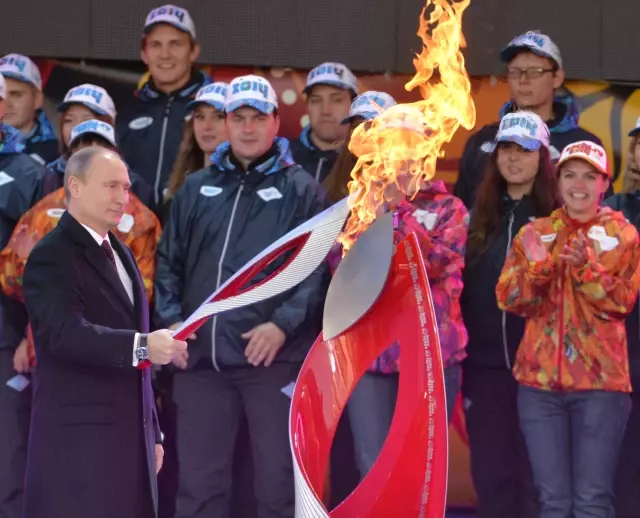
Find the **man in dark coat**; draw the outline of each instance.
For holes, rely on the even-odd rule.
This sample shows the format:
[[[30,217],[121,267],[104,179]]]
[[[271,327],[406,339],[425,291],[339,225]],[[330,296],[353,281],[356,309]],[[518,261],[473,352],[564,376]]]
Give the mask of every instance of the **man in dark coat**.
[[[130,184],[126,166],[116,154],[102,148],[90,147],[77,152],[68,162],[65,177],[68,208],[56,228],[39,242],[30,254],[25,270],[23,287],[28,314],[34,335],[37,364],[34,380],[34,396],[25,490],[23,518],[150,518],[157,515],[156,474],[161,465],[163,452],[151,385],[149,364],[168,364],[175,355],[186,351],[186,343],[174,340],[168,329],[148,334],[149,324],[147,297],[132,253],[109,230],[117,226],[124,212]]]

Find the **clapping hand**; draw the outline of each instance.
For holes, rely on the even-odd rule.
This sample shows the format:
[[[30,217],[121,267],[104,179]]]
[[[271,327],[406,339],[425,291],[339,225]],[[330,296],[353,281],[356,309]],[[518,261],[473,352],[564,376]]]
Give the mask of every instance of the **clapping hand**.
[[[524,249],[528,260],[537,263],[545,260],[548,256],[548,252],[538,231],[533,226],[528,225],[523,232],[523,236],[522,237]]]
[[[563,253],[559,255],[561,259],[575,266],[582,266],[587,261],[587,255],[586,251],[587,247],[587,240],[582,230],[578,230],[577,234],[572,239],[569,244],[564,246]]]

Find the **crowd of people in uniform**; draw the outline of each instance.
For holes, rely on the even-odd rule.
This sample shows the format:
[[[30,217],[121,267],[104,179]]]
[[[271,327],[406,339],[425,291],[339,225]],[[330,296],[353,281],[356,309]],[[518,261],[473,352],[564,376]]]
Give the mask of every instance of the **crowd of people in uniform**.
[[[398,234],[417,233],[431,285],[441,345],[449,416],[461,391],[471,452],[471,467],[480,518],[639,517],[640,413],[632,387],[640,381],[640,322],[636,298],[640,284],[637,228],[640,224],[640,124],[630,131],[629,157],[623,192],[613,195],[610,162],[599,138],[580,127],[577,105],[562,87],[565,79],[561,52],[548,36],[532,30],[513,39],[501,52],[511,94],[494,123],[480,128],[469,138],[461,159],[459,176],[452,195],[439,180],[423,181],[411,191],[401,175],[387,200],[398,215]],[[38,398],[38,357],[24,304],[22,278],[31,248],[56,226],[67,205],[63,182],[67,160],[80,149],[97,146],[119,153],[127,163],[131,185],[124,216],[113,233],[132,250],[141,272],[157,327],[175,329],[216,289],[270,243],[344,197],[357,158],[347,149],[352,130],[397,103],[387,92],[360,92],[355,75],[341,62],[324,63],[311,70],[304,90],[310,123],[292,142],[279,136],[280,108],[273,86],[261,75],[240,76],[228,83],[214,82],[194,65],[199,53],[195,24],[185,9],[164,5],[149,12],[142,31],[141,56],[151,75],[126,105],[117,109],[107,91],[94,83],[74,86],[59,105],[60,123],[55,129],[44,113],[42,81],[37,66],[26,56],[11,53],[0,60],[0,278],[2,290],[2,329],[0,344],[0,518],[21,516],[32,398]],[[294,381],[305,355],[320,332],[322,305],[334,263],[323,266],[297,288],[263,303],[214,317],[188,339],[189,348],[158,376],[171,377],[169,398],[175,410],[171,430],[178,460],[174,518],[229,517],[233,459],[241,418],[247,418],[254,469],[254,490],[260,518],[294,517],[293,471],[288,434],[289,399],[282,389]],[[375,362],[357,386],[347,406],[357,468],[364,478],[382,447],[393,416],[401,365],[396,343]],[[3,385],[16,374],[33,375],[34,390]],[[279,266],[278,261],[256,276],[257,283]]]

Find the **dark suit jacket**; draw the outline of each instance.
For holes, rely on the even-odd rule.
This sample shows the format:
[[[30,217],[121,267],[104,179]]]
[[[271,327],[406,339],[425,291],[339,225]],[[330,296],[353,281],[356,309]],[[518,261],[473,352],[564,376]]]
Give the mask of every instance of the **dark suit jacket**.
[[[157,515],[157,492],[154,449],[160,438],[149,369],[141,371],[132,366],[135,331],[147,332],[149,328],[148,304],[142,281],[131,251],[110,234],[110,240],[133,282],[135,305],[131,302],[115,270],[104,252],[89,233],[69,213],[65,213],[56,228],[41,240],[32,251],[26,265],[23,284],[25,300],[34,335],[37,363],[34,379],[34,396],[24,501],[24,518],[139,518],[141,501],[153,502]]]

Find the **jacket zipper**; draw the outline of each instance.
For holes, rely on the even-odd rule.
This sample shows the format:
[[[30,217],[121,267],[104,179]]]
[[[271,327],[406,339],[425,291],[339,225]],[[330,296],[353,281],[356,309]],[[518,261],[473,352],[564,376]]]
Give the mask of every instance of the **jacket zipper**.
[[[564,281],[565,269],[562,267],[560,279],[560,299],[559,322],[559,342],[558,347],[559,351],[558,368],[558,386],[562,388],[562,372],[563,358],[565,353],[564,342],[564,308],[565,304],[564,297]]]
[[[508,344],[507,335],[507,315],[506,311],[502,311],[502,337],[505,360],[507,368],[511,369],[512,367],[509,356]],[[512,233],[514,220],[515,218],[513,210],[509,216],[508,234],[508,238],[507,247],[505,255],[505,263],[509,253],[512,242]]]
[[[320,182],[320,177],[323,163],[327,160],[323,157],[321,157],[318,162],[318,167],[317,165],[315,177],[316,181]]]
[[[171,106],[174,98],[170,97],[166,105],[164,113],[162,129],[160,143],[156,175],[154,186],[154,199],[157,207],[160,203],[160,198],[159,191],[164,154],[164,149]]]
[[[216,282],[216,291],[220,288],[222,277],[222,268],[229,244],[231,232],[240,198],[244,188],[244,179],[238,189],[232,208],[229,223],[226,232],[221,254],[218,264],[218,270]],[[214,315],[212,322],[212,360],[214,368],[218,371],[220,370],[216,358],[216,332],[218,315]]]

